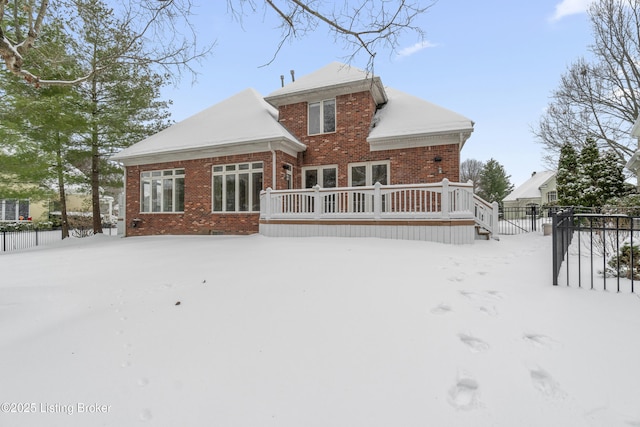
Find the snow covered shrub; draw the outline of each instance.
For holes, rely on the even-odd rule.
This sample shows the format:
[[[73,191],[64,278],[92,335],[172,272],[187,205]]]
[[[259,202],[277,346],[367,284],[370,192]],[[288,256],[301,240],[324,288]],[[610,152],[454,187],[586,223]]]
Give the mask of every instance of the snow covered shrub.
[[[618,255],[609,260],[608,265],[607,273],[615,277],[625,277],[630,280],[633,276],[634,280],[640,279],[640,247],[635,245],[632,247],[629,243],[625,243],[620,249],[620,251]]]

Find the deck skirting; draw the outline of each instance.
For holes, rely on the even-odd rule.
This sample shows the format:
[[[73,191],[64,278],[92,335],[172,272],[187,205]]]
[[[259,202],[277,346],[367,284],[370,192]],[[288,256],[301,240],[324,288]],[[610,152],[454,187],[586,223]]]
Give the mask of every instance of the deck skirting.
[[[413,219],[409,220],[391,219],[386,220],[364,219],[338,219],[334,220],[326,219],[322,220],[302,219],[261,219],[259,226],[260,234],[272,237],[366,237],[394,239],[429,241],[452,244],[470,244],[475,242],[475,223],[473,219],[441,219]]]

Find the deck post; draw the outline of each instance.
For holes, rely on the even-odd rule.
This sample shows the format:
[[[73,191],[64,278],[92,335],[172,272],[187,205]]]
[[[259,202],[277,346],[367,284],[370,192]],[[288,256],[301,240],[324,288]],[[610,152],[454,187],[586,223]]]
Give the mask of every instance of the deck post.
[[[382,184],[378,181],[377,181],[374,186],[374,218],[376,219],[380,219],[382,210],[382,203],[381,190]]]
[[[317,184],[313,187],[314,193],[314,218],[316,219],[320,219],[322,210],[322,201],[321,196],[319,191],[321,187]]]
[[[446,177],[442,180],[441,205],[441,211],[442,217],[446,218],[449,217],[450,204],[449,197],[449,181]]]
[[[267,187],[265,195],[264,193],[265,200],[264,198],[265,214],[265,219],[268,219],[267,220],[271,218],[271,191],[272,191],[271,187]]]

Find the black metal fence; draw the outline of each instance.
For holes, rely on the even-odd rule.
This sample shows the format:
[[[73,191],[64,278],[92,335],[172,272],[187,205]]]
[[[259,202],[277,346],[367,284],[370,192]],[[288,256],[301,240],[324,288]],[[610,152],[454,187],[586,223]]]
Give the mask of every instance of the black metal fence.
[[[48,229],[28,228],[30,229],[10,230],[0,230],[0,253],[22,250],[34,247],[46,245],[57,242],[62,240],[62,232],[60,228]],[[69,230],[70,238],[80,238],[89,236],[93,234],[91,229],[83,228],[76,228]],[[116,228],[107,227],[103,229],[103,233],[107,235],[117,235]]]
[[[555,214],[552,219],[553,286],[561,285],[583,287],[591,289],[623,291],[635,292],[636,283],[640,278],[640,216],[624,214],[601,214],[577,213],[572,209],[566,209]]]

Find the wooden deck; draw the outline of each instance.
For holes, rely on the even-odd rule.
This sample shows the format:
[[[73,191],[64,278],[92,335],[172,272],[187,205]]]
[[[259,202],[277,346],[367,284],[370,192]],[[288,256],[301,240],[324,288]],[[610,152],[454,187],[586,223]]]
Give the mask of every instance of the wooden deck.
[[[291,190],[268,190],[261,192],[260,234],[276,237],[300,237],[323,236],[350,237],[371,237],[430,241],[457,244],[473,243],[480,229],[492,235],[498,223],[498,203],[490,204],[473,194],[473,183],[451,183],[446,179],[439,183],[402,185],[377,185],[366,187],[319,188]]]

